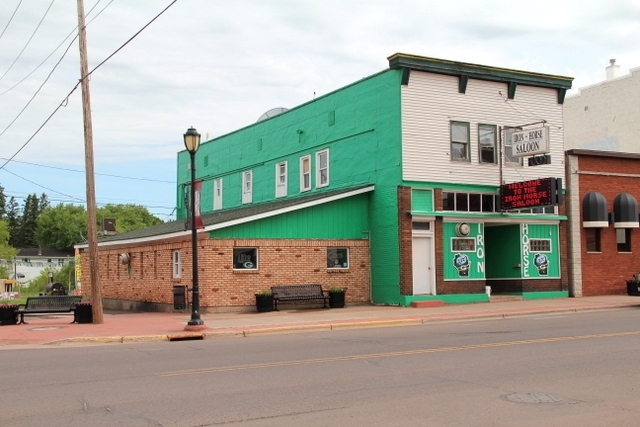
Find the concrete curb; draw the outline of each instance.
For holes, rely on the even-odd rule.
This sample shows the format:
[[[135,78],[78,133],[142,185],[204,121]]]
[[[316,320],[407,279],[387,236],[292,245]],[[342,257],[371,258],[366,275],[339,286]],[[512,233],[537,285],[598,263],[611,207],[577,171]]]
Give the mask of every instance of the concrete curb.
[[[78,337],[59,340],[46,343],[48,345],[56,345],[72,343],[94,343],[99,344],[165,341],[178,341],[241,337],[290,333],[324,331],[388,327],[415,326],[437,322],[453,322],[471,320],[499,319],[537,315],[548,315],[586,311],[631,308],[637,304],[620,304],[618,305],[585,307],[538,309],[517,312],[473,313],[448,314],[440,316],[421,316],[399,319],[390,318],[381,320],[373,320],[369,319],[309,324],[301,324],[251,327],[247,329],[240,328],[214,329],[201,332],[187,332],[175,334],[146,335],[138,336],[84,337]]]

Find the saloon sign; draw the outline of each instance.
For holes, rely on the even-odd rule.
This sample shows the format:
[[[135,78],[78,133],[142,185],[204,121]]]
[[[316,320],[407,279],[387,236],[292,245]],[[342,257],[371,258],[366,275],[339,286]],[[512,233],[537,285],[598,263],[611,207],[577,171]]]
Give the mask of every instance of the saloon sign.
[[[513,132],[512,137],[512,141],[513,157],[523,157],[549,153],[549,128],[545,126],[545,127],[536,128],[523,131]]]

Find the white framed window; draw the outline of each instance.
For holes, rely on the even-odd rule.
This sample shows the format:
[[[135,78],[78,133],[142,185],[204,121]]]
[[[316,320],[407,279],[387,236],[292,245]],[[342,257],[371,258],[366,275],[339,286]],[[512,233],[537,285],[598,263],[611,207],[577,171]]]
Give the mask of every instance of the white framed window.
[[[325,149],[316,153],[316,187],[323,187],[329,185],[329,150]]]
[[[504,160],[505,164],[509,164],[513,166],[518,165],[522,165],[522,158],[516,157],[513,156],[512,135],[515,131],[519,131],[522,129],[512,128],[506,128],[504,134],[505,136],[503,146],[503,152]]]
[[[285,197],[287,194],[287,161],[276,164],[275,172],[276,192],[276,197]]]
[[[529,252],[543,252],[550,253],[552,249],[551,248],[551,239],[533,239],[533,238],[529,240]]]
[[[258,269],[258,248],[233,248],[233,270],[254,270]]]
[[[333,269],[336,268],[349,268],[349,252],[348,248],[327,248],[327,268]]]
[[[175,278],[181,278],[181,254],[180,250],[175,250],[172,254],[172,277]]]
[[[300,158],[300,192],[307,191],[311,189],[311,158],[309,154]]]
[[[223,182],[222,178],[218,178],[213,181],[213,210],[218,210],[222,209]]]
[[[459,252],[476,252],[476,238],[465,238],[455,237],[451,239],[451,245],[452,251]]]
[[[450,157],[452,161],[470,161],[469,142],[470,127],[469,123],[452,121],[450,124]]]
[[[478,124],[478,137],[479,163],[497,163],[496,151],[497,129],[496,125],[490,125]]]
[[[253,182],[252,175],[252,171],[245,171],[242,175],[242,203],[247,204],[252,203],[252,186]]]

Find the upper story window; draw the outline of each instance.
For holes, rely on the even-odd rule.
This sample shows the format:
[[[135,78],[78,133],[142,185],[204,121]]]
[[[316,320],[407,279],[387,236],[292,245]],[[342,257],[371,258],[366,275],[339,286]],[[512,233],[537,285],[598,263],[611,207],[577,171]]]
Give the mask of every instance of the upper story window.
[[[307,191],[311,189],[311,156],[307,155],[300,158],[300,191],[302,192]]]
[[[276,197],[285,197],[287,194],[287,162],[283,162],[276,164],[275,174],[276,188]]]
[[[252,171],[245,171],[242,175],[242,203],[245,204],[252,203],[252,186],[253,182],[252,175]]]
[[[172,277],[175,278],[180,278],[181,276],[181,253],[179,250],[175,250],[172,254]]]
[[[478,127],[478,139],[479,161],[481,163],[496,163],[496,151],[497,129],[495,125],[486,125],[480,124]]]
[[[222,178],[218,178],[213,181],[214,192],[213,195],[213,210],[218,210],[222,209],[222,199],[223,183]]]
[[[456,161],[470,161],[469,144],[469,123],[461,122],[452,122],[450,124],[450,152],[451,160]]]
[[[316,187],[323,187],[329,185],[329,151],[330,150],[326,149],[316,153],[316,166],[317,170],[316,183]]]
[[[513,156],[512,135],[515,132],[521,130],[514,128],[505,128],[505,136],[504,140],[503,147],[504,160],[505,164],[516,165],[522,165],[522,158]]]

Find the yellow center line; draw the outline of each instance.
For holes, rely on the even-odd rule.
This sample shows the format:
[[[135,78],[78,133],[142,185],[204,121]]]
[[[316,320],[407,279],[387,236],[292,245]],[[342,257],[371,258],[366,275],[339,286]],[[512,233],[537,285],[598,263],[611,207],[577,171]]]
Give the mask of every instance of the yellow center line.
[[[187,370],[173,371],[157,374],[162,377],[233,371],[274,367],[287,366],[357,360],[388,357],[435,353],[498,347],[566,341],[640,335],[640,331],[632,331],[630,332],[624,332],[601,334],[592,334],[586,335],[513,341],[493,343],[472,344],[472,345],[448,347],[410,350],[394,352],[390,352],[320,358],[261,363]]]

